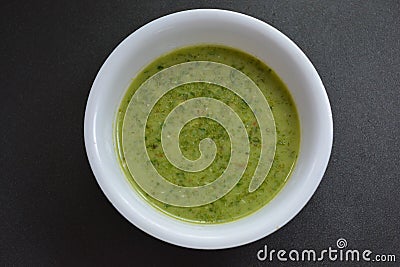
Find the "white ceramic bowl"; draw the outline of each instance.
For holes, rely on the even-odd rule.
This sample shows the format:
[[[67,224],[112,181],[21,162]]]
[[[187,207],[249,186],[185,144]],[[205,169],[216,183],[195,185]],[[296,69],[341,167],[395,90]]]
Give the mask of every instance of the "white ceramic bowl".
[[[101,68],[93,84],[87,103],[84,125],[85,143],[89,161],[95,176],[102,190],[118,211],[134,225],[149,234],[164,241],[185,247],[207,249],[217,249],[237,246],[257,240],[270,234],[286,224],[290,220],[302,209],[314,193],[322,178],[330,156],[333,136],[333,127],[331,110],[328,98],[323,85],[314,67],[305,55],[293,42],[280,32],[266,23],[246,15],[229,11],[204,9],[184,11],[163,17],[149,23],[128,36],[111,54]],[[273,200],[260,210],[252,215],[231,223],[212,225],[200,225],[183,222],[172,218],[156,210],[140,197],[130,185],[122,173],[116,155],[113,139],[113,125],[120,102],[128,86],[139,70],[162,54],[179,47],[201,43],[222,44],[243,50],[262,60],[276,72],[289,88],[298,109],[301,126],[301,147],[297,164],[291,177],[285,186]]]

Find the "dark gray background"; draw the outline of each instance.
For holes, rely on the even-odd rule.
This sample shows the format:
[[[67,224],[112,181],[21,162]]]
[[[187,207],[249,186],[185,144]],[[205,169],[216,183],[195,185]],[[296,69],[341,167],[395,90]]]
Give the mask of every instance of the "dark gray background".
[[[0,6],[0,150],[0,265],[60,266],[85,265],[113,266],[140,263],[152,265],[216,265],[239,266],[268,264],[258,262],[256,252],[266,244],[272,249],[311,249],[320,250],[335,246],[339,237],[347,238],[349,248],[396,254],[398,263],[400,259],[399,221],[400,201],[399,162],[400,144],[399,104],[400,74],[400,1],[394,1],[192,1],[99,1],[1,1]],[[181,248],[160,241],[140,231],[123,218],[110,204],[98,186],[87,161],[83,140],[83,116],[88,93],[97,72],[108,55],[126,36],[151,20],[176,11],[201,7],[228,9],[248,14],[267,22],[280,30],[300,46],[314,64],[324,83],[331,102],[334,120],[334,143],[331,159],[323,180],[310,202],[290,223],[270,236],[251,244],[236,248],[217,251],[204,251]]]

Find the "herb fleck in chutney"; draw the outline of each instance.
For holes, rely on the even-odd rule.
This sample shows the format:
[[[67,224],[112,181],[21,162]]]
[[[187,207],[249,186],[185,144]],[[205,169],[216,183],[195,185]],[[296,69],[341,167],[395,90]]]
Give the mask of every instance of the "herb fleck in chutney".
[[[181,220],[197,223],[223,223],[237,220],[258,210],[267,204],[282,188],[289,177],[295,164],[299,150],[300,134],[299,121],[295,105],[289,92],[284,84],[272,70],[258,59],[244,52],[228,47],[216,45],[198,45],[178,49],[160,57],[143,69],[133,80],[120,105],[115,127],[116,146],[121,166],[127,178],[136,190],[153,206],[164,213]],[[275,121],[276,133],[276,141],[275,154],[271,168],[265,180],[258,189],[251,193],[248,189],[257,165],[263,141],[261,137],[259,124],[252,110],[245,101],[229,89],[212,83],[202,82],[187,83],[180,85],[169,91],[159,99],[149,114],[145,128],[144,140],[147,153],[153,166],[162,177],[174,184],[186,187],[194,187],[206,185],[214,181],[222,174],[229,164],[231,156],[231,147],[230,136],[218,122],[207,118],[201,117],[189,121],[182,129],[179,135],[179,147],[186,159],[195,160],[200,157],[199,144],[202,139],[209,138],[213,140],[217,149],[216,156],[210,165],[200,171],[192,172],[183,171],[170,163],[163,150],[161,134],[167,117],[175,108],[184,102],[197,98],[210,98],[218,100],[224,103],[238,115],[245,126],[249,141],[249,160],[242,177],[232,190],[221,198],[209,204],[193,207],[179,207],[158,201],[144,191],[136,182],[127,165],[126,158],[133,152],[125,153],[123,143],[123,125],[129,104],[135,93],[144,82],[155,74],[177,64],[193,61],[210,61],[224,64],[239,70],[250,78],[258,87],[269,104]]]

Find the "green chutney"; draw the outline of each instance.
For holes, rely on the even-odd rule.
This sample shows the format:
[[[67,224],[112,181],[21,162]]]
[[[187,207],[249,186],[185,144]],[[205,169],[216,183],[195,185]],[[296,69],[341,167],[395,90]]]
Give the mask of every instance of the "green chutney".
[[[156,59],[137,74],[128,89],[119,107],[115,127],[115,143],[121,167],[126,177],[138,193],[156,209],[173,217],[188,222],[206,224],[224,223],[237,220],[255,212],[267,204],[282,188],[288,180],[296,162],[299,151],[300,137],[300,127],[297,111],[293,100],[287,88],[274,71],[258,59],[244,52],[228,47],[217,45],[198,45],[177,49]],[[253,192],[249,192],[249,185],[256,168],[260,153],[262,140],[259,126],[252,110],[244,100],[227,88],[212,83],[200,82],[187,83],[176,87],[160,98],[149,114],[145,128],[145,144],[151,163],[160,175],[173,184],[188,187],[202,186],[210,183],[217,179],[224,171],[228,165],[231,155],[231,147],[229,135],[223,127],[214,120],[201,117],[192,120],[183,127],[179,136],[179,145],[183,155],[190,160],[195,160],[200,157],[199,142],[206,138],[212,139],[215,143],[217,150],[216,156],[210,166],[198,172],[188,172],[175,167],[166,157],[161,144],[161,134],[164,122],[173,109],[182,103],[191,99],[203,97],[216,99],[225,103],[239,116],[245,126],[249,140],[249,160],[242,177],[232,190],[221,198],[209,204],[195,207],[178,207],[157,200],[145,192],[135,181],[134,176],[127,166],[122,141],[124,119],[130,102],[135,93],[144,82],[155,74],[165,69],[178,64],[193,61],[208,61],[220,63],[233,67],[248,76],[257,86],[267,100],[274,118],[276,131],[276,139],[275,156],[270,170],[266,178],[259,188]]]

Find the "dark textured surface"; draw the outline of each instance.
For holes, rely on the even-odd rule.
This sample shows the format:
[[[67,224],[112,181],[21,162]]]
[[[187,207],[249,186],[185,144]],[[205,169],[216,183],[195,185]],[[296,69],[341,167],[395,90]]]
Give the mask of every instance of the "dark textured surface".
[[[400,184],[399,180],[400,162],[400,93],[400,1],[394,1],[192,1],[174,1],[63,1],[1,1],[0,9],[0,162],[0,265],[33,266],[49,266],[102,265],[107,266],[130,265],[141,262],[151,265],[168,265],[243,266],[268,264],[257,261],[256,252],[265,244],[274,249],[314,249],[318,251],[334,245],[339,237],[346,238],[351,249],[371,249],[374,253],[396,253],[397,265],[400,260]],[[225,8],[245,13],[265,21],[276,27],[298,44],[313,62],[325,85],[331,102],[334,120],[334,144],[330,163],[320,187],[302,212],[283,228],[266,238],[242,247],[218,251],[199,251],[172,246],[147,235],[130,224],[110,204],[97,185],[86,158],[83,140],[83,119],[86,100],[93,80],[102,63],[115,46],[134,30],[157,17],[180,10],[201,7]]]

